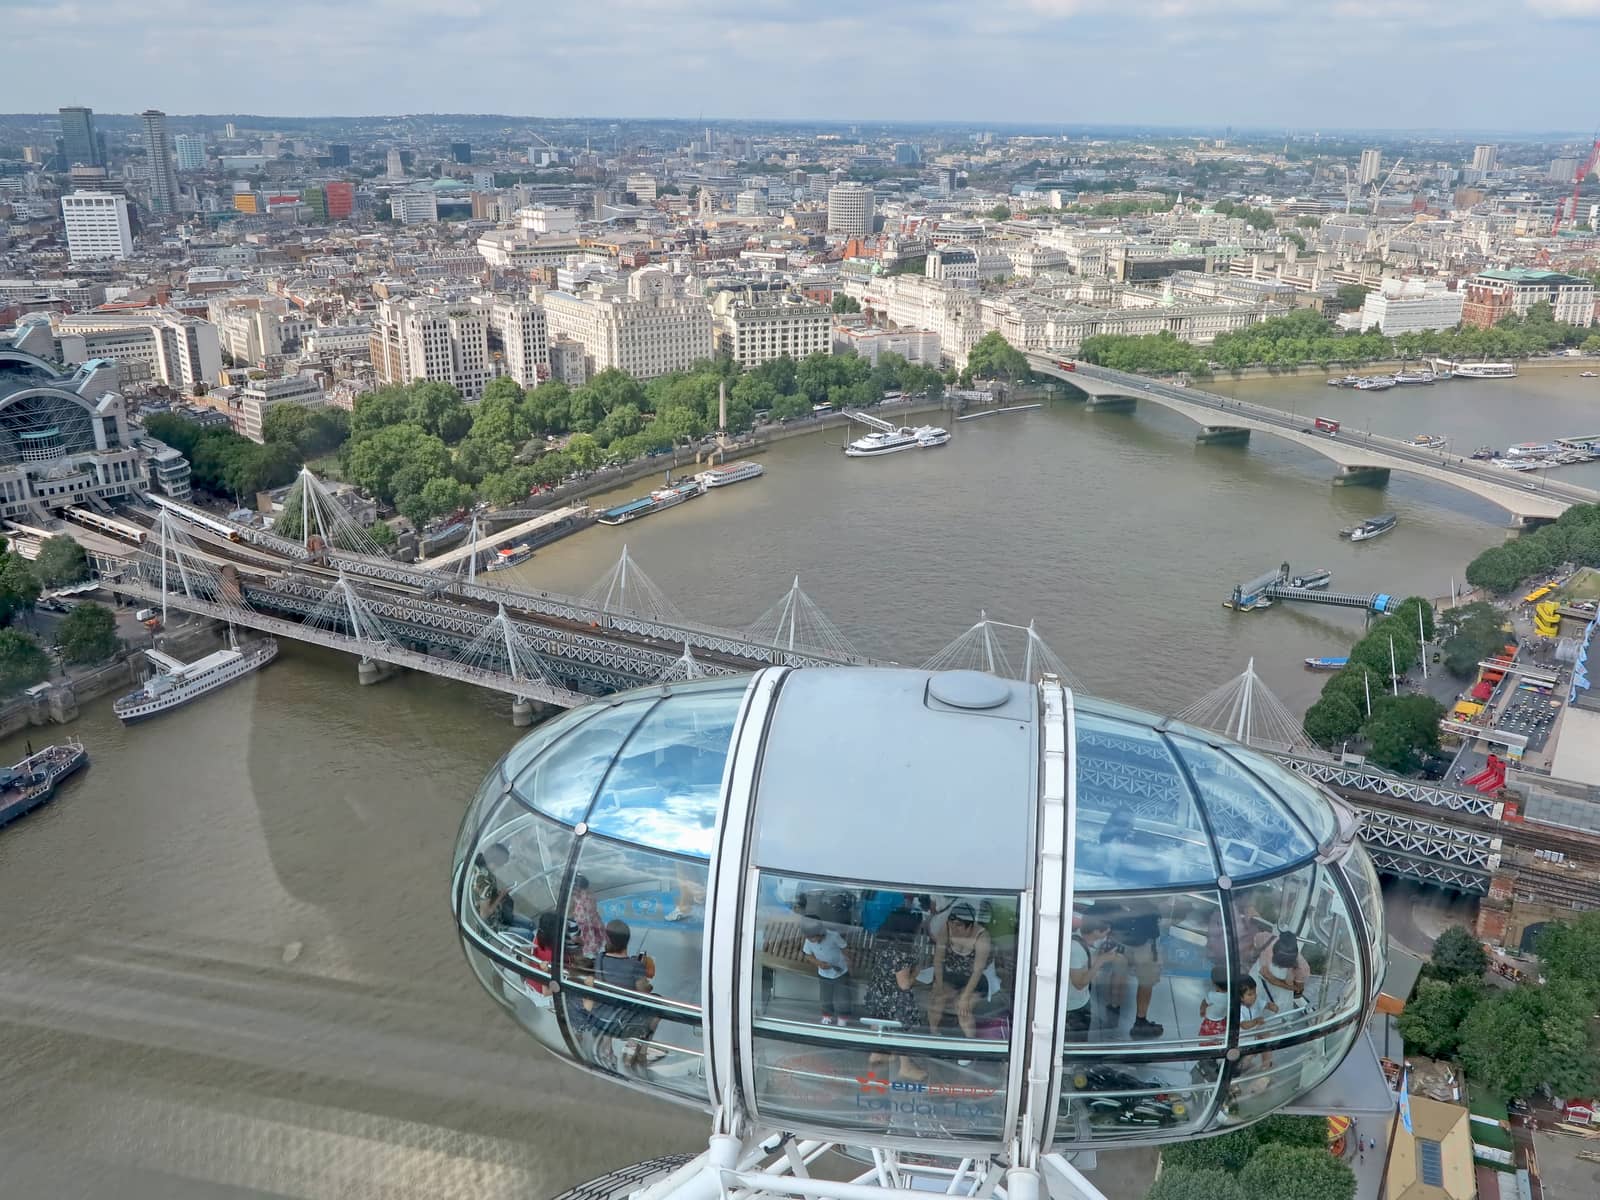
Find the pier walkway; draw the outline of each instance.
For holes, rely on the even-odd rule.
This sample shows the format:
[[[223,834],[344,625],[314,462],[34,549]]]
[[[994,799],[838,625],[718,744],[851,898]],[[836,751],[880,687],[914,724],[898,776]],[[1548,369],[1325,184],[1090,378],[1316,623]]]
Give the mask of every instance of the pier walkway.
[[[1080,362],[1066,370],[1052,354],[1028,353],[1029,365],[1035,372],[1071,384],[1096,404],[1128,407],[1142,399],[1185,415],[1201,426],[1202,440],[1245,439],[1255,430],[1303,445],[1338,464],[1341,482],[1382,484],[1390,470],[1398,470],[1460,488],[1505,508],[1519,525],[1533,525],[1553,520],[1575,504],[1600,504],[1600,491],[1546,479],[1508,478],[1505,471],[1447,453],[1415,446],[1400,439],[1346,428],[1332,434],[1315,430],[1309,418],[1171,383]]]
[[[511,544],[565,522],[576,521],[586,516],[589,510],[587,504],[580,503],[540,513],[515,525],[488,534],[470,535],[465,544],[425,559],[419,559],[415,565],[421,570],[432,571],[448,570],[469,558],[475,553],[489,555],[500,545]]]

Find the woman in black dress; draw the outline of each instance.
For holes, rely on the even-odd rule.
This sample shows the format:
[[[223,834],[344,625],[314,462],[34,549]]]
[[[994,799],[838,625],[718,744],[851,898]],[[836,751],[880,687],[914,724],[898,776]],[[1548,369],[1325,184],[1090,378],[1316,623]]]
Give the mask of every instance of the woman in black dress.
[[[889,913],[874,939],[873,962],[867,990],[866,1005],[872,1017],[898,1023],[898,1033],[912,1032],[923,1025],[922,1011],[914,991],[917,974],[921,964],[920,915],[906,907]],[[899,1074],[901,1078],[917,1081],[928,1078],[909,1055],[901,1053],[899,1057]],[[874,1066],[887,1062],[892,1055],[874,1053],[868,1060]]]

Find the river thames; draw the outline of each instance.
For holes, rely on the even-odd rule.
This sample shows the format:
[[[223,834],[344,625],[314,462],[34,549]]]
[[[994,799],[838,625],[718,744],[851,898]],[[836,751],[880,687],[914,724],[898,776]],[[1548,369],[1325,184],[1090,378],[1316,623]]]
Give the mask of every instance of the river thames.
[[[1,833],[0,1093],[9,1101],[0,1140],[0,1196],[241,1197],[545,1196],[623,1162],[703,1145],[704,1121],[580,1077],[536,1051],[481,992],[457,949],[445,895],[451,847],[463,806],[493,760],[516,739],[503,698],[417,676],[360,689],[351,659],[289,643],[273,667],[192,707],[125,731],[98,700],[70,730],[33,730],[35,744],[67,731],[88,743],[94,765],[51,806]],[[1287,607],[1238,616],[1220,607],[1231,585],[1278,564],[1331,568],[1340,590],[1446,595],[1474,553],[1503,536],[1506,514],[1459,491],[1396,474],[1386,490],[1329,487],[1332,466],[1311,452],[1261,435],[1248,447],[1196,447],[1192,423],[1150,405],[1132,414],[1093,413],[1067,405],[956,424],[950,446],[874,460],[845,460],[837,431],[785,441],[762,454],[767,474],[624,528],[597,527],[541,551],[511,576],[519,584],[580,592],[612,565],[623,546],[689,617],[744,627],[784,593],[793,576],[864,654],[917,664],[987,612],[1037,629],[1089,690],[1158,709],[1175,709],[1240,671],[1249,657],[1286,704],[1303,708],[1322,682],[1299,666],[1305,655],[1342,653],[1361,628],[1359,614]],[[1395,434],[1442,433],[1467,448],[1600,430],[1600,383],[1549,370],[1513,381],[1458,383],[1357,396],[1311,381],[1238,383],[1238,395]],[[1395,532],[1365,546],[1339,541],[1337,529],[1383,510],[1400,515]],[[25,753],[20,736],[0,747],[5,763]],[[1562,477],[1600,486],[1592,465]]]

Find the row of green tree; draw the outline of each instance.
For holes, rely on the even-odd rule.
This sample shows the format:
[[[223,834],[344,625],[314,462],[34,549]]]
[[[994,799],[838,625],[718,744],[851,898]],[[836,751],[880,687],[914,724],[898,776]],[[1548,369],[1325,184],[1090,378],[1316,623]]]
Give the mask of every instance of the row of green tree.
[[[1428,640],[1434,636],[1434,615],[1431,603],[1420,597],[1409,597],[1389,614],[1372,624],[1365,635],[1351,648],[1346,666],[1326,681],[1319,700],[1307,710],[1302,726],[1310,739],[1327,747],[1358,739],[1366,743],[1368,757],[1379,765],[1402,773],[1417,769],[1424,756],[1437,750],[1443,707],[1428,695],[1392,693],[1392,681],[1417,663],[1420,651],[1419,633]]]
[[[419,525],[468,503],[475,494],[494,504],[511,504],[539,485],[549,485],[609,462],[622,463],[701,438],[718,427],[721,390],[727,391],[727,422],[730,433],[750,430],[759,414],[779,420],[810,416],[814,405],[827,402],[841,408],[876,405],[889,391],[924,392],[937,399],[945,385],[939,372],[892,354],[880,355],[876,366],[853,354],[819,352],[799,361],[783,356],[745,372],[727,358],[697,362],[691,369],[640,382],[621,370],[604,370],[578,389],[554,380],[527,391],[505,376],[489,382],[478,404],[468,406],[453,386],[429,381],[379,389],[358,399],[339,458],[346,477]],[[546,439],[565,439],[554,449]]]
[[[34,561],[30,562],[0,538],[0,622],[10,627],[0,629],[0,696],[11,696],[48,678],[52,670],[51,661],[36,637],[13,623],[31,616],[43,590],[81,582],[90,574],[84,550],[71,536],[59,535],[44,540]],[[76,606],[56,627],[55,642],[66,662],[75,664],[101,661],[115,653],[119,646],[113,615],[101,606],[87,603]]]
[[[1553,523],[1483,551],[1466,568],[1466,579],[1474,586],[1500,593],[1514,591],[1523,581],[1543,577],[1568,561],[1581,566],[1600,567],[1600,505],[1574,505]]]
[[[1407,1048],[1434,1058],[1460,1058],[1473,1085],[1487,1088],[1501,1100],[1529,1096],[1545,1086],[1558,1095],[1592,1095],[1600,1086],[1600,1058],[1594,1042],[1591,1017],[1600,1001],[1600,913],[1587,913],[1568,922],[1554,922],[1544,929],[1535,944],[1544,982],[1527,979],[1510,989],[1484,983],[1486,954],[1467,929],[1444,930],[1397,1025]]]
[[[1213,1138],[1196,1139],[1167,1146],[1161,1150],[1161,1174],[1145,1200],[1354,1200],[1357,1179],[1348,1164],[1330,1154],[1325,1117],[1271,1116],[1254,1125]]]
[[[1357,333],[1343,331],[1315,311],[1304,309],[1218,336],[1209,348],[1194,347],[1165,332],[1151,335],[1100,335],[1085,340],[1079,352],[1083,360],[1118,369],[1152,374],[1203,373],[1214,366],[1234,370],[1252,366],[1353,365],[1387,359],[1432,356],[1464,360],[1513,359],[1555,349],[1578,347],[1600,353],[1600,336],[1583,327],[1553,321],[1549,304],[1540,304],[1524,316],[1514,316],[1487,330],[1469,327],[1386,336],[1375,330]]]

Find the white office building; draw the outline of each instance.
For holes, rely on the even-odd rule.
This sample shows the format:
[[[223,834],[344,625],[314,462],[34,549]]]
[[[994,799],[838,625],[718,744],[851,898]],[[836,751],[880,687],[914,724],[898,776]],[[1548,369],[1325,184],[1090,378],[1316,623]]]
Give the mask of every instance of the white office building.
[[[1374,148],[1363,149],[1360,159],[1357,178],[1359,184],[1363,186],[1374,183],[1378,178],[1381,171],[1381,163],[1382,159],[1381,150]]]
[[[181,171],[197,171],[205,169],[206,161],[205,140],[201,135],[179,134],[173,139],[177,169]]]
[[[646,173],[635,173],[627,176],[626,185],[626,190],[634,194],[637,202],[642,205],[653,204],[657,197],[657,183],[653,176]]]
[[[841,183],[827,189],[827,231],[849,237],[866,236],[872,232],[875,207],[873,189],[859,183]]]
[[[133,246],[126,197],[105,192],[79,191],[63,197],[61,202],[70,258],[75,262],[111,259],[126,259],[133,254]]]
[[[488,342],[489,314],[485,306],[471,302],[453,303],[419,299],[381,300],[370,338],[370,351],[376,379],[382,384],[404,384],[419,380],[432,380],[452,384],[468,401],[477,401],[492,373]]]
[[[735,199],[735,213],[739,216],[764,216],[767,212],[767,194],[765,190],[748,189],[738,193]]]
[[[1483,144],[1475,146],[1471,166],[1472,170],[1483,173],[1496,171],[1497,165],[1498,146],[1493,144]]]
[[[392,216],[397,222],[406,225],[434,222],[438,220],[438,201],[436,193],[429,187],[402,190],[391,193],[390,202]]]
[[[864,326],[841,327],[834,328],[832,335],[834,353],[853,352],[873,366],[877,365],[880,355],[887,353],[899,354],[909,362],[936,368],[940,366],[941,350],[939,334],[926,330],[890,330]]]
[[[263,426],[265,415],[273,406],[284,403],[293,403],[308,407],[321,407],[326,401],[325,393],[315,377],[308,375],[293,375],[280,378],[249,381],[237,394],[239,407],[236,431],[254,442],[263,443]]]
[[[100,359],[141,365],[153,380],[185,393],[193,393],[197,384],[214,385],[221,370],[220,342],[216,325],[163,307],[112,312],[90,312],[55,316],[52,321],[61,361],[70,365]]]
[[[672,276],[663,270],[649,269],[637,272],[628,279],[627,294],[591,298],[551,291],[541,295],[551,337],[568,337],[583,345],[587,377],[614,366],[641,380],[689,368],[696,360],[711,358],[715,350],[711,310],[702,299],[681,297]]]
[[[548,322],[543,306],[528,300],[518,300],[502,297],[480,297],[477,302],[487,309],[491,351],[500,355],[501,373],[509,376],[525,388],[536,387],[542,375],[548,375],[550,362]]]
[[[718,351],[727,354],[742,367],[748,369],[786,355],[798,361],[813,353],[831,351],[833,318],[830,307],[791,293],[770,294],[748,290],[718,292],[713,305]]]
[[[1440,281],[1385,279],[1380,288],[1367,294],[1361,311],[1360,328],[1366,330],[1376,327],[1386,336],[1452,328],[1461,322],[1465,293],[1450,290]]]

